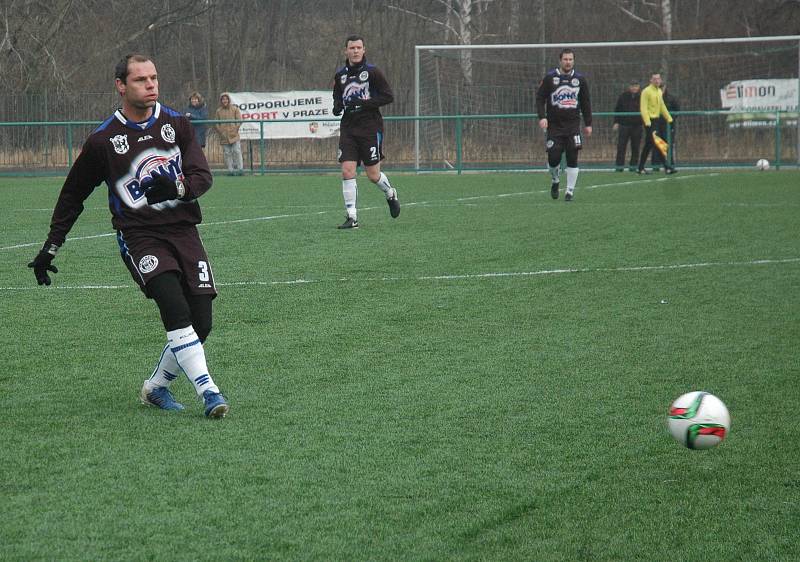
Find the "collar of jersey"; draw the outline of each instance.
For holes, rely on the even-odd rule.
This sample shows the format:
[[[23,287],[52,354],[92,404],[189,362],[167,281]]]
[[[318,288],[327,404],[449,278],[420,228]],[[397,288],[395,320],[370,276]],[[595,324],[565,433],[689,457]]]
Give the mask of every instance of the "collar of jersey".
[[[569,73],[565,73],[567,74],[561,72],[560,67],[556,67],[556,69],[555,70],[558,75],[563,76],[574,76],[575,72],[575,68],[573,68]]]
[[[160,115],[161,106],[160,102],[156,102],[152,115],[146,121],[140,122],[134,122],[127,119],[119,108],[114,115],[116,119],[120,121],[125,127],[138,131],[142,131],[150,128]]]
[[[354,66],[349,66],[349,61],[345,60],[345,67],[348,73],[350,73],[364,69],[367,65],[367,60],[365,55],[359,64]]]

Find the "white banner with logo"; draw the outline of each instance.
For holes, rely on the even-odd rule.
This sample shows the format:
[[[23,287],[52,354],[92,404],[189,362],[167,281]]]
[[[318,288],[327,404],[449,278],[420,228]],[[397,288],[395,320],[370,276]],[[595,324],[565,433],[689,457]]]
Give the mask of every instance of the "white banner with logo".
[[[242,113],[243,123],[240,129],[241,138],[247,140],[261,139],[261,125],[258,121],[266,121],[263,125],[264,138],[269,139],[304,138],[325,138],[337,136],[339,132],[340,118],[333,115],[333,99],[330,89],[319,91],[257,92],[230,92],[231,102],[239,107]],[[286,120],[303,120],[290,122],[280,122]]]
[[[748,126],[753,127],[774,125],[776,115],[753,113],[764,111],[782,111],[791,113],[782,115],[782,119],[785,124],[795,124],[797,118],[799,87],[799,79],[758,79],[733,81],[720,90],[722,108],[737,113],[727,118],[732,126]]]

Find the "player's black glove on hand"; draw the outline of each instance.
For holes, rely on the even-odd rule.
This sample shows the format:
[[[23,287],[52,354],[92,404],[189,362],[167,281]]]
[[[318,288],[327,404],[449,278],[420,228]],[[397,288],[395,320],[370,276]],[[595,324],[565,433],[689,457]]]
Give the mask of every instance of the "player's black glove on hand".
[[[345,111],[351,113],[356,112],[361,110],[363,106],[363,100],[357,99],[352,100],[348,100],[345,104]]]
[[[49,286],[52,282],[47,272],[57,273],[58,269],[51,263],[55,256],[58,246],[46,242],[35,258],[27,265],[34,270],[34,274],[39,285],[45,285]]]
[[[168,200],[172,200],[183,196],[183,185],[170,178],[170,177],[158,174],[151,174],[151,187],[148,188],[145,194],[148,204],[150,205],[163,202]]]

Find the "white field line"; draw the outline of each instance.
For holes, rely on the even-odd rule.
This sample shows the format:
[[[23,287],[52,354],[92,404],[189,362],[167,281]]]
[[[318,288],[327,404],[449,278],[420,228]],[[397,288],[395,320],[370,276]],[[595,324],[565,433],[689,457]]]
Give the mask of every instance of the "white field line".
[[[628,266],[609,268],[574,268],[552,269],[521,272],[488,272],[472,274],[452,274],[409,276],[394,276],[359,278],[313,279],[300,279],[280,281],[250,281],[217,283],[217,287],[236,287],[298,285],[329,283],[401,282],[406,281],[450,281],[507,278],[524,278],[538,276],[572,274],[614,273],[662,271],[719,267],[743,267],[800,263],[800,257],[779,259],[763,259],[729,262],[706,262],[679,264]],[[90,285],[68,286],[51,286],[50,289],[65,290],[109,290],[134,288],[133,284],[127,285]],[[32,285],[21,287],[0,287],[0,291],[14,291],[45,290]]]
[[[274,215],[222,221],[201,223],[199,227],[214,226],[274,220],[288,218],[316,216],[336,212],[340,214],[341,210],[328,210],[303,213]],[[671,181],[694,178],[715,176],[719,173],[710,173],[708,174],[701,174],[637,180],[626,182],[601,184],[587,186],[581,189],[594,189],[600,187],[607,187],[664,181],[668,179]],[[460,198],[454,200],[460,202],[491,198],[500,198],[543,193],[549,193],[549,189],[540,191],[531,191]],[[20,249],[39,246],[43,243],[39,241],[0,247],[0,251]],[[69,237],[68,242],[115,236],[114,232],[76,237]],[[410,202],[402,205],[407,206],[418,206],[430,204],[432,202]],[[359,211],[368,211],[383,208],[379,206],[359,208]]]
[[[719,173],[707,173],[699,174],[678,176],[647,178],[649,179],[638,179],[629,181],[600,184],[585,186],[579,186],[579,191],[606,187],[627,186],[668,181],[672,182],[682,180],[719,176]],[[545,190],[490,195],[474,196],[456,199],[456,201],[469,201],[492,198],[500,198],[545,193],[551,193],[549,188]]]

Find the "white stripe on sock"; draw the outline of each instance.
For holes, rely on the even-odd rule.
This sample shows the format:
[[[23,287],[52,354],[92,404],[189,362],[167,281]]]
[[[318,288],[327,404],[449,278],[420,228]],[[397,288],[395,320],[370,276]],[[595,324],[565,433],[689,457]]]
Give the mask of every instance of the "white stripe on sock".
[[[170,348],[176,359],[178,364],[183,370],[189,380],[193,384],[198,395],[201,396],[205,390],[220,391],[209,374],[203,346],[191,325],[187,327],[167,332]]]

